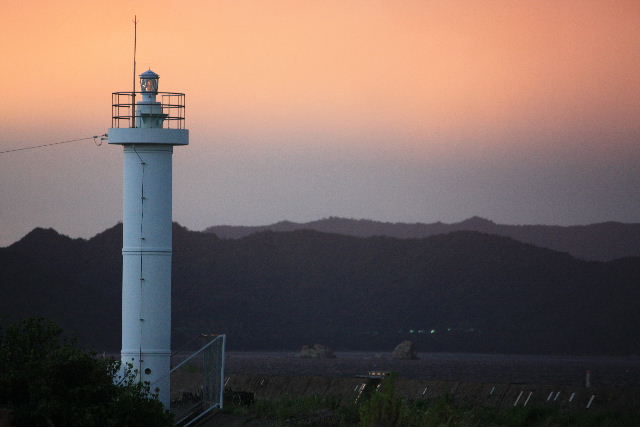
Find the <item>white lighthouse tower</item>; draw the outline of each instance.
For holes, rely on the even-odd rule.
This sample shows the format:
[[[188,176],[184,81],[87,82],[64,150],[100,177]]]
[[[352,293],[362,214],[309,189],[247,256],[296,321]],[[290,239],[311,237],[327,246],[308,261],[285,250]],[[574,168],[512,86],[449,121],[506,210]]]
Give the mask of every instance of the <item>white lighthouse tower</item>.
[[[159,75],[149,70],[140,75],[141,92],[113,92],[113,118],[112,127],[109,131],[109,143],[123,146],[124,158],[122,316],[122,345],[121,356],[123,364],[131,364],[138,373],[139,379],[150,383],[152,391],[159,390],[160,400],[167,409],[170,405],[171,306],[172,216],[172,155],[174,146],[188,145],[188,130],[184,128],[184,93],[158,92]]]

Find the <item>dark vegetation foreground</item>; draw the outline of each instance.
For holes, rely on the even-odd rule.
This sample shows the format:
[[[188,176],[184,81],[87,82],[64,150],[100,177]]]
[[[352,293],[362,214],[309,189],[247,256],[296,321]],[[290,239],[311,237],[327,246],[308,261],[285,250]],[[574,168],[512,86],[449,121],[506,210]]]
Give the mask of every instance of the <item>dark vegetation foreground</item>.
[[[548,427],[589,426],[634,427],[640,425],[640,411],[635,410],[622,412],[601,409],[593,410],[572,410],[538,406],[502,408],[490,407],[477,407],[456,405],[449,396],[428,400],[413,400],[403,399],[395,392],[393,375],[384,381],[381,388],[360,396],[357,400],[346,402],[340,398],[328,396],[298,396],[286,395],[277,399],[249,401],[227,399],[224,413],[213,417],[204,425],[208,427],[227,425],[242,426],[307,426],[330,427],[401,427],[462,426]]]
[[[0,408],[8,409],[10,424],[17,427],[28,426],[87,426],[159,426],[173,426],[173,417],[151,393],[147,385],[137,383],[131,370],[120,373],[120,363],[113,360],[96,358],[93,354],[83,351],[61,337],[62,330],[54,324],[41,319],[31,319],[11,325],[0,331]]]
[[[99,358],[78,348],[61,337],[62,330],[52,323],[39,319],[31,319],[6,327],[0,333],[0,409],[9,411],[11,426],[174,426],[173,417],[162,406],[147,385],[136,383],[132,371],[120,376],[119,362]],[[640,425],[640,413],[637,409],[618,411],[600,409],[578,410],[532,406],[528,407],[502,408],[458,405],[448,396],[430,399],[412,400],[401,397],[396,390],[396,374],[384,379],[380,385],[362,389],[355,399],[333,396],[318,396],[282,395],[272,399],[255,399],[251,393],[240,393],[229,390],[225,393],[225,409],[204,422],[203,426],[270,426],[368,427],[489,426],[616,426],[620,427]]]

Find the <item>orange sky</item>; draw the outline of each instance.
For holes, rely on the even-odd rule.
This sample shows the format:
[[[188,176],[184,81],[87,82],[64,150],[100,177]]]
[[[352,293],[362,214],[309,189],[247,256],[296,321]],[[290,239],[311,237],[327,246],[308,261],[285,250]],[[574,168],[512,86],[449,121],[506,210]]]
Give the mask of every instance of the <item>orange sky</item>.
[[[495,137],[537,126],[552,132],[561,127],[598,127],[601,121],[610,126],[635,126],[640,110],[640,55],[638,31],[640,3],[636,1],[564,1],[542,2],[520,1],[226,1],[213,2],[129,1],[8,2],[4,7],[0,35],[5,66],[0,69],[4,100],[2,114],[10,128],[31,122],[34,113],[56,123],[90,122],[96,126],[108,126],[108,93],[130,88],[131,16],[139,15],[139,70],[151,66],[161,74],[162,89],[188,92],[189,116],[193,124],[205,122],[231,128],[241,126],[257,130],[284,129],[296,125],[358,132],[371,130],[441,136],[454,135],[464,137],[480,132]]]
[[[193,134],[186,160],[233,150],[228,141],[232,140],[257,157],[269,152],[312,156],[316,150],[378,161],[391,157],[420,168],[426,160],[436,158],[446,162],[465,154],[492,164],[533,156],[541,159],[572,155],[591,160],[606,156],[637,156],[640,130],[640,1],[625,1],[480,1],[432,0],[410,1],[257,1],[40,1],[5,2],[0,20],[1,88],[0,117],[1,149],[98,133],[110,126],[110,92],[131,89],[132,16],[138,14],[138,71],[151,67],[161,75],[160,89],[187,93],[187,126]]]

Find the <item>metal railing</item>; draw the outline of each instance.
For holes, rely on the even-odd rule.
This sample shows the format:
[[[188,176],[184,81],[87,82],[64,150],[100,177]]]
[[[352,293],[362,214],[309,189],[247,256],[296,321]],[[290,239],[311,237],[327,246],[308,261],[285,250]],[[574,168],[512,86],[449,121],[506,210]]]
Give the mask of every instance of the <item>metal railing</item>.
[[[225,351],[226,335],[218,335],[200,349],[183,360],[170,370],[171,380],[171,411],[175,414],[176,424],[185,427],[190,426],[216,408],[223,409]]]
[[[112,128],[132,128],[136,127],[136,118],[141,117],[136,115],[136,99],[141,100],[143,92],[112,92]],[[185,93],[163,92],[156,92],[165,115],[163,122],[163,128],[172,129],[185,129]]]

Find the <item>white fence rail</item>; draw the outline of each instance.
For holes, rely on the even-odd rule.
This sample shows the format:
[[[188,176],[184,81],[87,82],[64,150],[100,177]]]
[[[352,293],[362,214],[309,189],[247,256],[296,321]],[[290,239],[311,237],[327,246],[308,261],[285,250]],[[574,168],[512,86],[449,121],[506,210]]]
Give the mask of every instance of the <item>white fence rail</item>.
[[[171,411],[175,414],[176,424],[184,427],[190,426],[216,408],[222,409],[224,393],[224,372],[226,335],[218,335],[201,348],[178,363],[170,370],[171,380]]]

